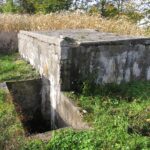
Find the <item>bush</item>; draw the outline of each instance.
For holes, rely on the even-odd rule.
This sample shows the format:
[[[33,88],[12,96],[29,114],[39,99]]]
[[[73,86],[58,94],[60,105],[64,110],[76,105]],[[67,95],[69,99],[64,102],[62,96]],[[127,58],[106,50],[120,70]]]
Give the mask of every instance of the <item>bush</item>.
[[[30,140],[25,143],[22,147],[21,150],[45,150],[45,146],[43,145],[45,145],[41,140],[35,139],[34,140]]]
[[[18,6],[13,4],[13,0],[8,0],[10,1],[6,1],[8,2],[2,6],[2,12],[7,13],[17,13],[21,11],[21,8]]]
[[[100,147],[98,147],[101,141],[102,140],[95,140],[95,138],[99,138],[94,136],[96,136],[94,131],[82,131],[78,132],[70,129],[71,130],[66,130],[59,132],[54,133],[54,135],[52,139],[51,139],[47,145],[46,149],[49,150],[95,150],[99,148]]]

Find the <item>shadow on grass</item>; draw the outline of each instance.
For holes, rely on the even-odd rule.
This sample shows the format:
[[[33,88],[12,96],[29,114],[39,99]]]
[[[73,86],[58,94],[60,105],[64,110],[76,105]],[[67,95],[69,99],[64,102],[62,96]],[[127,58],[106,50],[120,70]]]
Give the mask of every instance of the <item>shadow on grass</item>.
[[[114,84],[98,85],[91,84],[87,82],[83,83],[82,89],[83,90],[79,93],[76,94],[87,96],[101,96],[105,97],[114,98],[118,100],[125,100],[129,102],[131,102],[136,99],[145,100],[146,100],[150,99],[150,81],[134,81],[127,83],[123,83],[119,85],[118,84]]]

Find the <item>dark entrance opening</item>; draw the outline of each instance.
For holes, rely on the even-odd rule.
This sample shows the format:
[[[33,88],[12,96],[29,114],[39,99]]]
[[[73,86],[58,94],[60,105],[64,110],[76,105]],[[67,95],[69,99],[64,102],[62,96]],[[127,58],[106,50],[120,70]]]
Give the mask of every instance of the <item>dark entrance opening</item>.
[[[32,117],[31,119],[28,115],[27,118],[25,114],[22,114],[23,118],[20,119],[23,125],[25,132],[27,136],[33,134],[42,133],[52,130],[51,127],[50,123],[46,120],[45,120],[41,114],[41,112],[36,112]],[[20,116],[20,113],[19,114]]]
[[[51,106],[50,91],[51,87],[49,79],[41,78],[37,79],[36,79],[21,81],[8,82],[6,83],[12,97],[12,101],[15,107],[23,127],[24,127],[25,132],[26,136],[30,136],[32,134],[38,134],[53,130],[56,130],[62,128],[69,127],[73,127],[77,129],[86,129],[90,127],[86,124],[87,123],[82,122],[82,117],[81,117],[79,109],[77,109],[75,105],[70,102],[66,96],[61,93],[60,102],[55,109]]]
[[[41,102],[42,104],[41,95],[41,90],[42,84],[41,79],[35,79],[33,80],[22,81],[12,82],[7,82],[7,86],[10,92],[12,97],[12,101],[18,114],[24,128],[25,132],[26,135],[28,136],[32,134],[42,133],[48,131],[52,130],[51,128],[51,124],[50,120],[52,119],[46,120],[43,116],[43,115],[41,111]]]

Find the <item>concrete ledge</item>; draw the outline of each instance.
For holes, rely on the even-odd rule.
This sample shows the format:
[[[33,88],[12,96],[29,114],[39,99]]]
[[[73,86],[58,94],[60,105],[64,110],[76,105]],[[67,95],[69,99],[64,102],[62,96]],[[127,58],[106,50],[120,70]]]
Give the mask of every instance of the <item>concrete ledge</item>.
[[[85,122],[84,122],[82,113],[81,112],[81,108],[77,107],[70,98],[68,98],[62,91],[61,94],[61,98],[58,105],[57,111],[59,112],[59,116],[57,116],[58,120],[57,121],[59,122],[59,118],[60,116],[62,120],[63,118],[64,122],[65,122],[69,125],[67,126],[70,126],[76,129],[89,129],[89,125]],[[60,123],[56,123],[59,124],[60,124]]]
[[[21,38],[19,37],[23,38],[22,34],[23,35],[25,35],[29,37],[29,36],[33,38],[37,39],[42,42],[49,43],[55,43],[56,45],[57,41],[60,42],[61,40],[61,38],[59,37],[52,37],[42,34],[40,33],[42,32],[35,32],[31,31],[33,32],[27,31],[20,31],[18,35],[18,38]]]

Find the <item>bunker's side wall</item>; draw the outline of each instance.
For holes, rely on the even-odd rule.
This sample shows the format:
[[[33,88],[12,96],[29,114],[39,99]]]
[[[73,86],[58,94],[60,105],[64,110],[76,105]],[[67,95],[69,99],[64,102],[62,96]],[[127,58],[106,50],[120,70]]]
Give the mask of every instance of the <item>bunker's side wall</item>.
[[[0,32],[0,53],[10,53],[14,52],[18,50],[18,39],[17,34],[19,33],[15,32]]]
[[[52,123],[51,121],[52,128],[55,128],[55,122],[57,107],[56,109],[57,105],[60,95],[60,47],[60,43],[59,39],[50,39],[45,36],[34,34],[29,33],[31,32],[22,32],[18,35],[19,41],[19,51],[23,58],[24,58],[31,63],[31,65],[39,71],[42,77],[43,84],[42,91],[42,112],[45,117],[46,120],[51,119]],[[40,38],[37,37],[39,36]],[[55,42],[52,41],[54,40]]]
[[[64,89],[68,89],[69,85],[65,85],[66,83],[70,83],[70,88],[71,90],[75,88],[79,84],[83,81],[88,80],[94,81],[94,82],[98,84],[113,83],[118,83],[131,81],[136,80],[150,80],[150,40],[146,39],[137,39],[135,40],[116,41],[112,42],[90,43],[82,43],[77,47],[71,48],[68,51],[69,56],[65,62],[71,62],[67,64],[65,63],[64,62],[63,72],[68,72],[68,73],[69,77],[66,78],[70,81],[65,82],[66,77],[62,72],[62,79],[64,79],[64,83],[62,83],[64,87]],[[69,72],[68,70],[65,68],[70,68]]]

